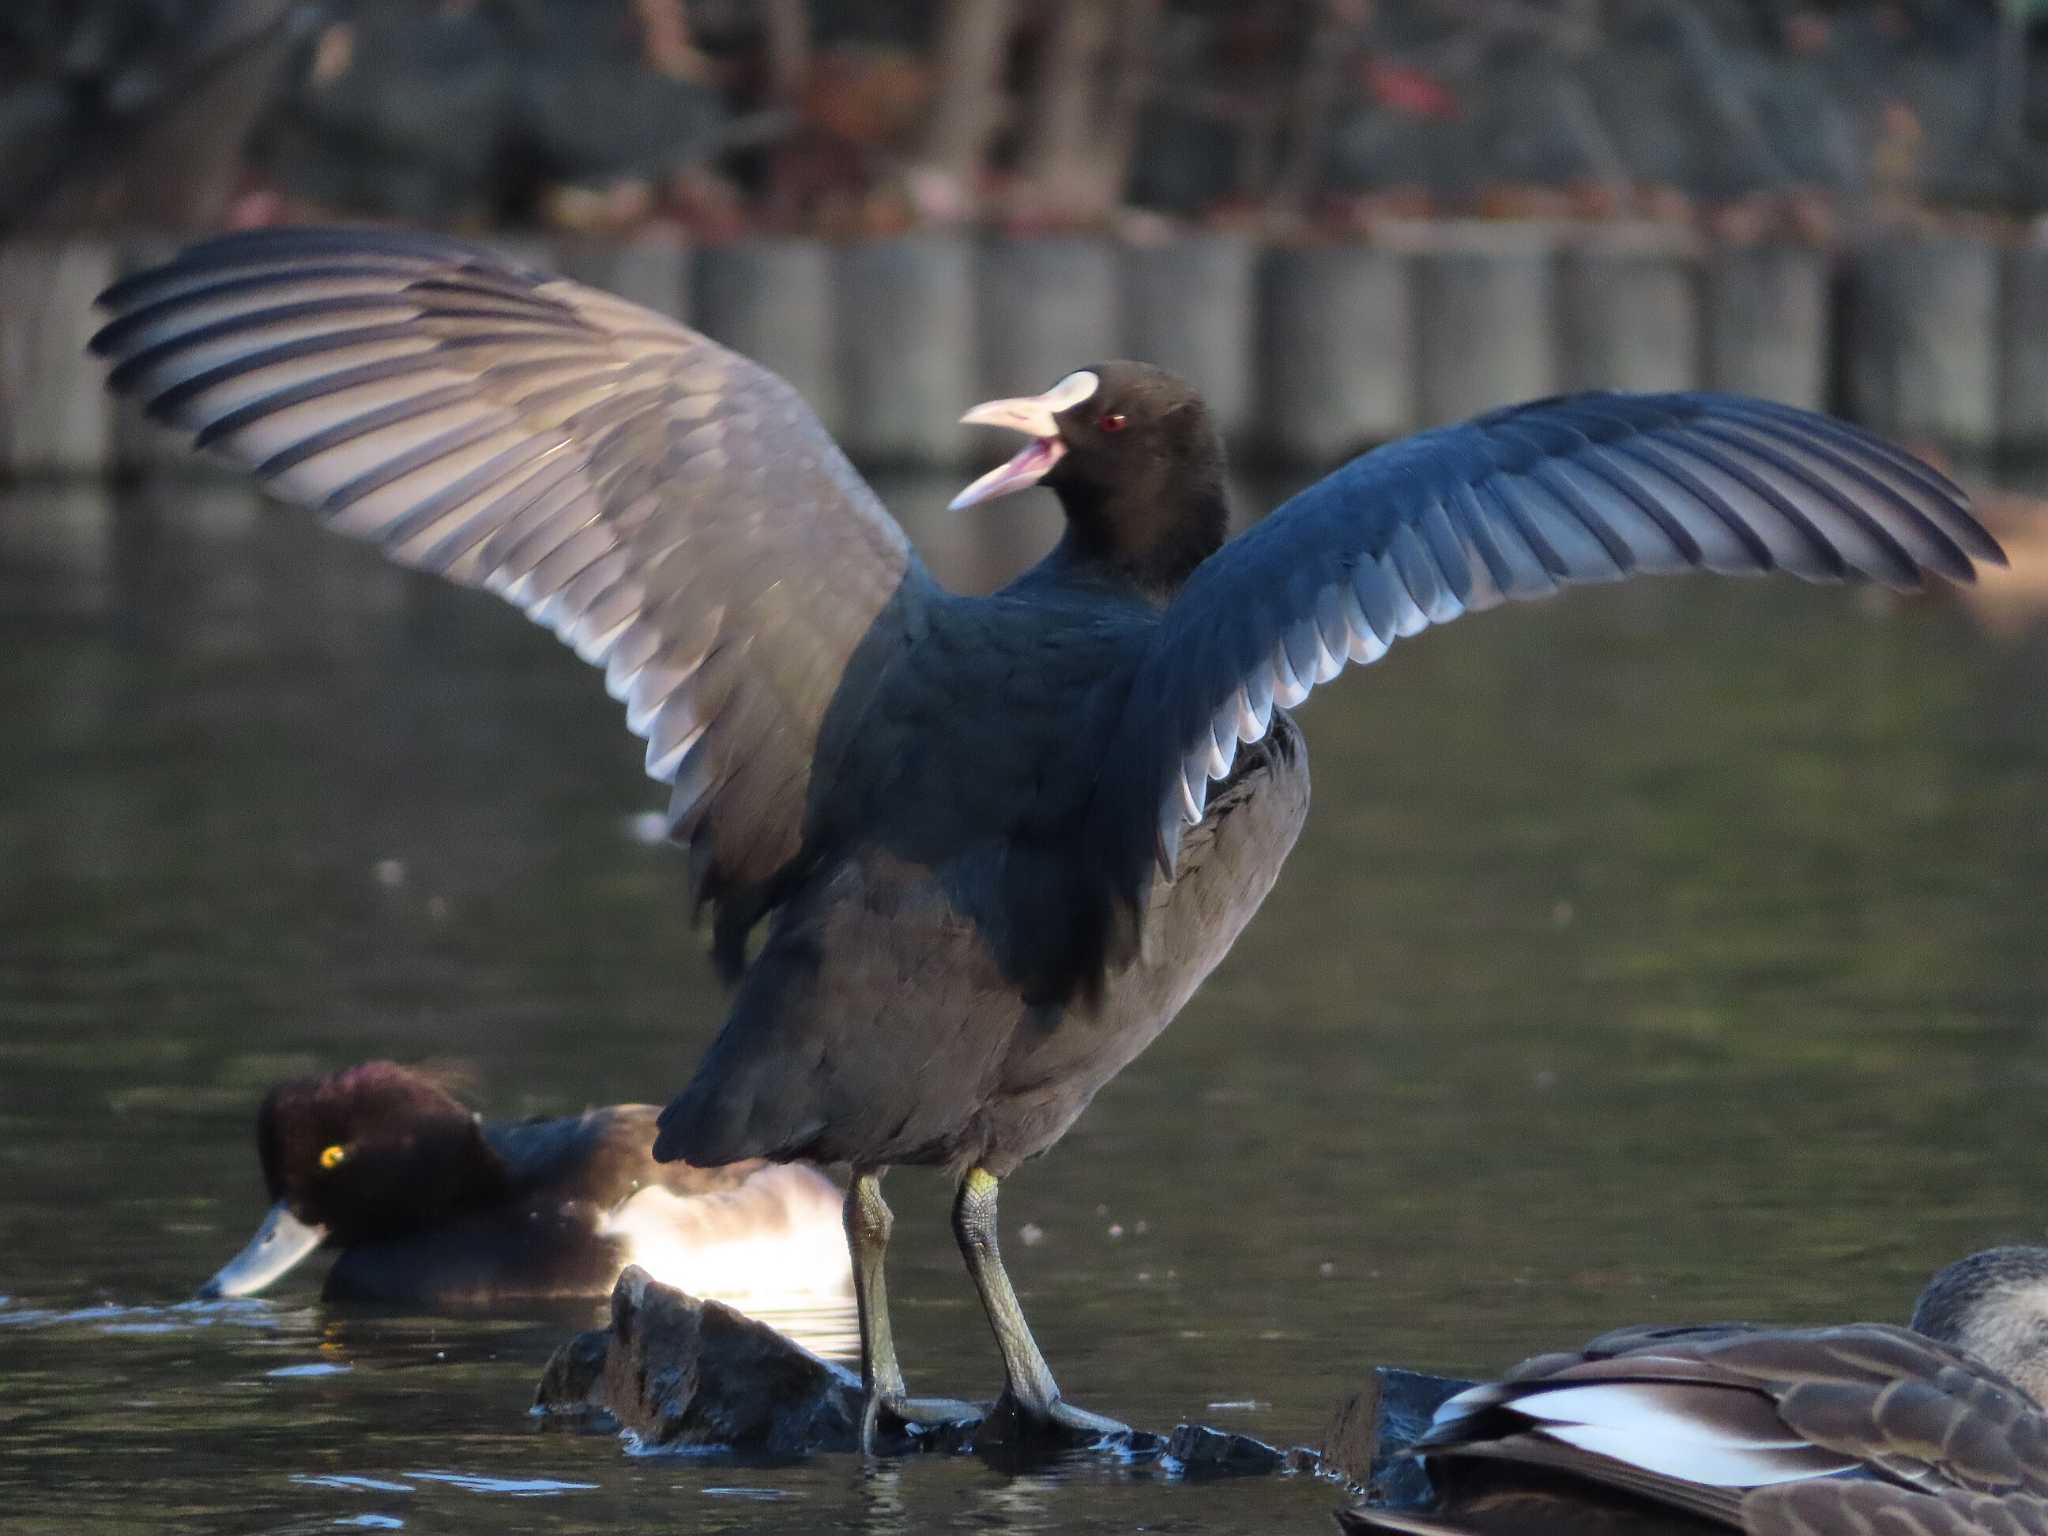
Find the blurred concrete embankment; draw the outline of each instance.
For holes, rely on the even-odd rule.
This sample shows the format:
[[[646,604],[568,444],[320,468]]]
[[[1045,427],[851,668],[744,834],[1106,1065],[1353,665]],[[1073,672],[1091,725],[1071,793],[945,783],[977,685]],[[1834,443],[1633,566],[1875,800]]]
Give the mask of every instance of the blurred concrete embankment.
[[[974,447],[954,422],[963,402],[1034,386],[1105,353],[1147,356],[1185,372],[1208,393],[1240,454],[1306,465],[1506,401],[1571,388],[1723,387],[1836,410],[1906,440],[1975,450],[2048,448],[2048,242],[2033,215],[2048,199],[2048,74],[2028,7],[1974,0],[924,0],[78,0],[0,8],[0,472],[97,471],[159,460],[161,441],[107,405],[81,349],[101,284],[172,247],[172,237],[118,234],[359,217],[485,233],[524,256],[678,314],[790,376],[856,455],[871,463],[952,464]]]
[[[1309,466],[1333,463],[1359,447],[1515,400],[1571,389],[1727,389],[1840,412],[1907,443],[1965,450],[2037,451],[2048,444],[2048,246],[1961,234],[1885,234],[1851,246],[1715,243],[1660,225],[1472,221],[1383,222],[1370,240],[1267,243],[1236,233],[1187,231],[1142,241],[1082,235],[1004,236],[938,232],[859,242],[759,238],[696,246],[662,235],[501,237],[500,249],[679,316],[789,377],[858,460],[881,465],[956,465],[978,450],[956,417],[970,401],[1043,387],[1069,369],[1112,355],[1144,356],[1184,373],[1206,392],[1240,456]],[[185,461],[183,450],[111,405],[85,347],[98,288],[175,247],[160,237],[0,243],[0,473],[90,473]]]

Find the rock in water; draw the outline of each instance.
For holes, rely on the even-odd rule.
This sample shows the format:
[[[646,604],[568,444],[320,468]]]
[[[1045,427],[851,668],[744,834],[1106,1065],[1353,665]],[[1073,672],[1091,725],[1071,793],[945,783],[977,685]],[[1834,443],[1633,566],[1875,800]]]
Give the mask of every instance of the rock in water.
[[[535,1394],[534,1409],[545,1413],[568,1415],[592,1415],[604,1412],[599,1395],[608,1351],[609,1331],[593,1330],[576,1335],[557,1349],[547,1362]]]
[[[1363,1489],[1369,1502],[1381,1508],[1408,1509],[1425,1507],[1435,1494],[1421,1462],[1404,1453],[1428,1426],[1436,1409],[1444,1400],[1475,1383],[1392,1367],[1375,1367],[1368,1382],[1341,1402],[1325,1434],[1321,1455],[1323,1471]]]
[[[1168,1438],[1164,1455],[1181,1476],[1293,1474],[1323,1475],[1324,1469],[1320,1454],[1301,1446],[1283,1449],[1245,1434],[1185,1423],[1178,1425]]]
[[[814,1355],[768,1326],[715,1301],[701,1301],[654,1281],[643,1269],[629,1265],[613,1289],[610,1327],[578,1335],[559,1349],[544,1371],[534,1406],[548,1413],[603,1411],[647,1446],[720,1446],[747,1453],[786,1454],[856,1448],[861,1407],[858,1377]]]
[[[716,1301],[702,1301],[656,1281],[638,1266],[628,1266],[614,1287],[609,1326],[576,1335],[559,1348],[543,1370],[533,1406],[550,1415],[602,1415],[648,1447],[718,1446],[743,1454],[788,1455],[857,1450],[862,1401],[858,1375],[811,1353],[779,1332]],[[1239,1475],[1323,1471],[1318,1454],[1300,1447],[1284,1451],[1242,1435],[1183,1423],[1168,1437],[1133,1429],[1092,1447],[1132,1464],[1162,1461],[1177,1475]],[[1013,1414],[1005,1412],[956,1423],[913,1427],[884,1413],[877,1448],[885,1454],[971,1451],[1001,1465],[1023,1466],[1082,1446],[1028,1437]]]

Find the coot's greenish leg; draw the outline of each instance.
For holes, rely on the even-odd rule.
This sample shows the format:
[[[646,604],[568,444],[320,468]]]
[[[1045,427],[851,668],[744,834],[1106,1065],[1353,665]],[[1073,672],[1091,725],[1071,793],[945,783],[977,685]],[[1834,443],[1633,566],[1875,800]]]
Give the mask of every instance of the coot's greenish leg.
[[[1005,1398],[1023,1419],[1036,1426],[1053,1426],[1091,1438],[1129,1432],[1123,1423],[1066,1404],[1030,1330],[1000,1256],[998,1241],[998,1179],[977,1166],[963,1177],[953,1210],[955,1235],[985,1308],[1002,1357],[1006,1376]]]
[[[895,1351],[888,1310],[884,1266],[886,1247],[893,1225],[893,1215],[883,1199],[877,1172],[856,1172],[849,1187],[844,1206],[844,1222],[853,1265],[859,1325],[864,1406],[861,1433],[862,1450],[873,1452],[878,1408],[883,1397],[903,1398],[905,1383]]]
[[[934,1425],[976,1418],[980,1413],[972,1404],[946,1399],[910,1399],[892,1337],[884,1268],[886,1249],[893,1225],[893,1215],[882,1196],[879,1172],[863,1171],[854,1175],[844,1203],[844,1223],[853,1264],[860,1333],[863,1395],[861,1445],[864,1452],[874,1453],[880,1413],[884,1408],[908,1425]]]

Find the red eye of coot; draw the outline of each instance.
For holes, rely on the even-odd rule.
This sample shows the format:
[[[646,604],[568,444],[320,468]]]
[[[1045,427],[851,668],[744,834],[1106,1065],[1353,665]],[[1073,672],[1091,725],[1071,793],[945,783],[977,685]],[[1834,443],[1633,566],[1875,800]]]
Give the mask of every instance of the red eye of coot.
[[[1098,429],[1105,432],[1115,432],[1123,430],[1127,424],[1127,418],[1122,413],[1109,413],[1100,417],[1097,422]]]

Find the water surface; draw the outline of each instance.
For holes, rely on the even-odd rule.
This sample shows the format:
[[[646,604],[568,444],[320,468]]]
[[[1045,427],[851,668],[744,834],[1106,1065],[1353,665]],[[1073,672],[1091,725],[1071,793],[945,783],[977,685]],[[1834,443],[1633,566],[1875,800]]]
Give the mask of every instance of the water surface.
[[[1991,630],[1950,594],[1909,603],[1782,582],[1642,582],[1470,620],[1415,640],[1305,706],[1317,798],[1303,842],[1262,916],[1160,1044],[1109,1088],[1061,1147],[1006,1185],[1003,1231],[1012,1268],[1067,1394],[1151,1428],[1197,1417],[1282,1442],[1315,1440],[1334,1402],[1377,1360],[1475,1372],[1622,1321],[1713,1316],[1900,1317],[1930,1267],[1978,1245],[2048,1233],[2037,1129],[2048,1069],[2048,824],[2041,813],[2048,637]],[[596,1308],[496,1320],[332,1313],[317,1304],[317,1264],[265,1301],[179,1305],[244,1239],[263,1209],[250,1124],[268,1082],[380,1054],[461,1062],[493,1116],[559,1112],[677,1090],[721,1018],[722,997],[687,922],[684,860],[632,837],[632,816],[664,803],[595,676],[506,607],[404,574],[215,482],[0,493],[0,1480],[12,1529],[701,1530],[1322,1530],[1333,1491],[1304,1480],[1195,1485],[1090,1462],[1009,1478],[977,1462],[629,1457],[615,1439],[540,1427],[524,1411],[546,1353]],[[914,1170],[894,1175],[898,1332],[915,1388],[991,1391],[997,1362],[946,1232],[947,1189]],[[942,573],[985,587],[1043,547],[1043,508],[938,515],[948,485],[887,487]]]

